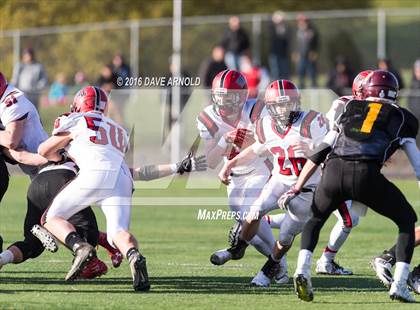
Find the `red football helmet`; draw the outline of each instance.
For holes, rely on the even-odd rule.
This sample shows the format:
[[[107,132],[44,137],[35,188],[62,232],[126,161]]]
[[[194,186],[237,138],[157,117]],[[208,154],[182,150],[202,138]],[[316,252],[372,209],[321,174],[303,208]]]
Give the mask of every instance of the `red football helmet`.
[[[384,70],[374,70],[367,76],[362,84],[362,99],[378,101],[388,103],[393,103],[397,100],[399,88],[398,80],[396,78],[391,72]]]
[[[0,98],[1,98],[5,91],[8,86],[7,80],[6,79],[2,72],[0,72]]]
[[[355,99],[361,99],[362,95],[362,86],[363,82],[368,75],[373,71],[371,70],[365,70],[361,72],[354,78],[354,80],[352,86],[352,94]]]
[[[265,92],[265,104],[270,115],[281,127],[286,127],[295,122],[298,118],[300,114],[300,94],[299,90],[296,85],[292,82],[288,80],[276,80],[270,84],[267,88]]]
[[[248,97],[248,87],[246,79],[240,72],[233,70],[225,70],[218,73],[213,80],[212,85],[212,98],[214,109],[220,116],[229,118],[237,116]]]
[[[104,113],[108,102],[108,98],[105,92],[101,88],[94,86],[86,86],[79,91],[75,96],[73,102],[70,107],[70,111],[73,112],[83,113],[91,111],[96,111]]]

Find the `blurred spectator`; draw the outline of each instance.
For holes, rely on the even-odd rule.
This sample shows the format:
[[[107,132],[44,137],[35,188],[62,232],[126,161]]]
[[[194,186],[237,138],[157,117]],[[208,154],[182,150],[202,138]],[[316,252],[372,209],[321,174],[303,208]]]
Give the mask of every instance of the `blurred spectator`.
[[[353,73],[344,57],[339,56],[336,60],[334,69],[330,71],[328,76],[327,83],[327,87],[335,92],[338,96],[349,95],[351,92],[352,83],[353,79]]]
[[[123,58],[121,54],[117,53],[118,54],[115,54],[113,59],[112,62],[112,67],[113,73],[118,77],[116,78],[121,77],[124,81],[131,76],[131,71],[129,66],[125,63]],[[124,85],[118,88],[124,88]]]
[[[229,20],[229,28],[225,32],[222,39],[221,44],[225,50],[225,61],[229,69],[239,70],[239,65],[240,57],[243,53],[249,49],[250,45],[249,39],[247,34],[243,28],[241,27],[239,18],[236,16],[232,16]]]
[[[392,64],[390,59],[384,58],[378,60],[378,68],[382,70],[386,70],[394,74],[397,79],[399,84],[399,88],[401,89],[405,88],[405,86],[402,79],[400,74],[399,74],[398,70],[394,68]]]
[[[117,77],[114,73],[113,71],[113,67],[110,65],[105,65],[102,69],[101,73],[97,81],[97,85],[102,88],[102,89],[108,93],[110,93],[112,89],[116,88],[117,86]]]
[[[304,89],[305,85],[304,81],[307,72],[311,80],[312,87],[317,87],[317,71],[316,64],[318,56],[318,34],[316,29],[310,22],[305,15],[299,14],[297,17],[297,24],[298,28],[296,36],[296,40],[297,48],[295,57],[297,61],[297,72],[299,80],[299,87]]]
[[[22,57],[22,61],[16,64],[13,70],[13,74],[11,83],[18,88],[24,92],[26,97],[38,108],[39,100],[40,95],[42,90],[46,88],[48,84],[48,78],[43,65],[35,60],[34,52],[32,48],[26,48],[23,52]]]
[[[84,72],[80,71],[78,72],[76,72],[74,76],[74,85],[71,87],[70,94],[75,95],[78,91],[84,87],[89,85],[89,84],[86,79]]]
[[[419,121],[420,119],[420,58],[415,61],[413,68],[413,75],[410,88],[408,100],[408,106],[412,113],[416,116]],[[417,138],[417,144],[420,148],[420,136],[418,133]]]
[[[259,85],[261,81],[261,74],[262,76],[261,68],[257,66],[257,65],[253,63],[251,58],[249,55],[245,55],[241,57],[240,64],[240,72],[244,75],[246,79],[248,84],[249,94],[249,98],[256,98],[258,95]]]
[[[289,29],[284,19],[284,13],[280,11],[276,11],[272,16],[272,21],[270,29],[271,39],[271,45],[269,57],[269,62],[272,79],[289,79],[290,74],[289,63]]]
[[[213,46],[211,58],[208,59],[203,62],[202,63],[199,70],[199,75],[201,79],[202,86],[207,88],[211,88],[213,78],[220,72],[228,68],[224,60],[224,48],[218,45],[214,47]]]
[[[66,77],[64,73],[58,73],[54,82],[51,84],[50,89],[48,95],[49,104],[52,105],[63,105],[67,104],[67,97],[69,90],[67,85],[67,81]]]

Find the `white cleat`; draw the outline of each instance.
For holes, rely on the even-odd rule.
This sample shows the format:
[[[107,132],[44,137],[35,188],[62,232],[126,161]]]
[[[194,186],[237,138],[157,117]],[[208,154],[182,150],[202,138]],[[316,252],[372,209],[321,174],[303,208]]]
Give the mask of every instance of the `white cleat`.
[[[397,300],[403,302],[409,303],[413,303],[416,302],[415,298],[411,295],[409,291],[406,283],[397,282],[393,282],[389,291],[389,295],[392,300]]]
[[[232,259],[232,255],[231,252],[228,251],[228,249],[223,249],[218,251],[217,251],[211,255],[210,260],[213,265],[222,265]]]
[[[413,270],[409,275],[408,280],[407,282],[409,286],[416,294],[420,294],[420,266],[418,266],[413,269]],[[1,265],[0,267],[1,269]]]
[[[58,248],[58,244],[53,235],[46,229],[40,225],[37,224],[32,227],[31,232],[34,236],[40,240],[45,249],[51,252],[57,252]]]
[[[376,257],[371,261],[371,265],[376,273],[377,276],[380,280],[388,289],[390,288],[393,281],[392,272],[392,265],[386,260],[380,256],[377,257]]]
[[[316,268],[316,273],[318,274],[331,275],[353,275],[352,271],[341,266],[337,263],[334,261],[324,261],[320,259],[317,261]]]
[[[250,284],[252,285],[250,286],[261,287],[269,287],[271,283],[271,279],[265,275],[263,271],[259,271],[257,275],[253,278]]]

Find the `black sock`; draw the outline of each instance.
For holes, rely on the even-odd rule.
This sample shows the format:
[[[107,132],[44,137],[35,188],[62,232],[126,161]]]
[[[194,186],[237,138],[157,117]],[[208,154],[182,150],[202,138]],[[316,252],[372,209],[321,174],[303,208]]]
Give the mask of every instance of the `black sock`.
[[[78,232],[70,232],[65,239],[65,242],[66,246],[67,246],[74,251],[75,251],[75,246],[80,244],[81,243],[85,241],[76,233]]]
[[[390,255],[388,256],[391,256],[390,264],[393,266],[395,265],[396,261],[396,244],[388,250],[386,250],[385,249],[384,254]]]
[[[269,254],[268,259],[262,268],[261,271],[263,271],[265,275],[269,277],[273,277],[274,275],[272,274],[274,269],[275,269],[275,265],[279,263],[277,262],[273,259],[271,255],[270,256]]]
[[[248,246],[248,243],[244,240],[240,238],[238,238],[238,241],[236,247],[240,248]]]
[[[136,254],[140,254],[137,248],[133,247],[129,249],[126,254],[127,260],[131,261],[130,260],[131,256]]]

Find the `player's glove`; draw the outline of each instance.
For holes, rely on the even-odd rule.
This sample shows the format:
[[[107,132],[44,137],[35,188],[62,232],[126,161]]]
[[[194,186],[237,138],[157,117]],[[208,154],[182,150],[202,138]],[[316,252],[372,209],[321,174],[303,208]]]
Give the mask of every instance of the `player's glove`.
[[[207,163],[205,155],[203,155],[196,157],[193,156],[192,152],[190,152],[181,162],[177,163],[177,173],[181,174],[181,175],[185,172],[201,171],[205,171],[207,168]]]
[[[283,210],[288,210],[288,208],[290,201],[297,197],[300,193],[300,191],[295,189],[293,185],[292,187],[279,198],[278,203],[279,208]]]

